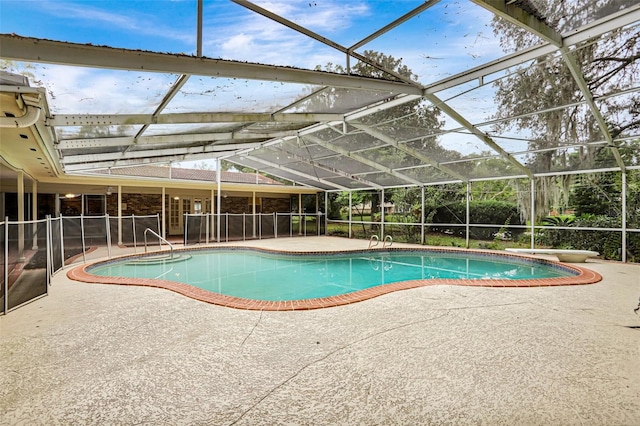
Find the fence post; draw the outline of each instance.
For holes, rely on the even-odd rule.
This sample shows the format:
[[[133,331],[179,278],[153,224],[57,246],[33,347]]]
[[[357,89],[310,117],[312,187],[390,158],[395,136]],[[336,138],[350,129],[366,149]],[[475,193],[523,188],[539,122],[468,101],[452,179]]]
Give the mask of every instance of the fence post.
[[[163,235],[163,232],[164,228],[161,228],[160,214],[156,213],[157,220],[158,232],[159,235]],[[158,242],[159,240],[159,249],[162,250],[162,241],[159,237]]]
[[[205,213],[204,217],[206,222],[205,227],[205,243],[208,244],[209,244],[209,224],[208,213]]]
[[[274,238],[277,238],[277,213],[275,212],[273,212],[273,217],[274,215],[273,222],[273,232]]]
[[[183,243],[186,248],[188,240],[188,238],[187,240],[188,222],[188,214],[184,213],[186,214],[183,214]]]
[[[8,302],[9,297],[8,290],[8,243],[9,237],[8,239],[9,229],[9,219],[6,215],[4,224],[5,228],[3,249],[4,251],[4,309],[3,313],[7,314],[9,305]]]
[[[132,214],[132,225],[133,237],[134,249],[134,253],[137,253],[137,242],[136,231],[135,218],[135,214]]]
[[[45,249],[46,255],[46,283],[47,295],[48,293],[48,288],[51,284],[52,270],[52,251],[51,244],[52,246],[51,227],[51,219],[50,215],[46,215],[46,245]]]
[[[66,268],[65,267],[64,246],[64,233],[63,218],[62,214],[60,214],[59,219],[60,233],[61,251],[61,255],[62,269]]]
[[[83,259],[83,263],[86,263],[86,256],[85,251],[86,253],[85,245],[85,241],[84,222],[84,217],[82,213],[80,217],[81,229],[82,249]]]
[[[108,212],[105,216],[106,226],[106,238],[108,254],[108,258],[112,257],[111,256],[111,244],[110,225],[109,215]]]

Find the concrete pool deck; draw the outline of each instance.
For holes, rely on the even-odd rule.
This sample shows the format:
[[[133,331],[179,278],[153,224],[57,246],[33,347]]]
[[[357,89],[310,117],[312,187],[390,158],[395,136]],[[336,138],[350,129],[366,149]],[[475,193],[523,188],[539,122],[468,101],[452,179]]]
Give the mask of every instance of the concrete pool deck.
[[[582,265],[603,275],[601,283],[581,286],[527,288],[459,287],[440,285],[395,292],[354,304],[325,309],[293,312],[246,311],[206,304],[169,291],[154,288],[78,283],[67,278],[65,270],[56,274],[48,295],[0,318],[0,424],[203,424],[210,425],[301,424],[541,424],[640,425],[640,317],[633,313],[640,295],[640,266],[592,260]],[[368,241],[326,237],[310,237],[254,241],[232,244],[275,248],[290,251],[366,249]]]

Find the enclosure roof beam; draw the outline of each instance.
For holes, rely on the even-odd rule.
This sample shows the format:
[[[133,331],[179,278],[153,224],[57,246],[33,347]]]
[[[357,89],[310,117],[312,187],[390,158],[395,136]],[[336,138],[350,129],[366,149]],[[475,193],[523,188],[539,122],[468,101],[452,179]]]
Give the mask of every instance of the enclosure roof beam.
[[[331,172],[345,178],[361,182],[362,183],[381,190],[382,186],[365,179],[353,174],[335,168],[322,163],[315,160],[298,155],[287,150],[280,146],[275,147],[278,151],[286,153],[286,155],[300,162],[303,162],[317,168]],[[333,156],[329,157],[323,157],[322,159],[328,158],[332,158]],[[336,154],[334,155],[338,156],[341,154]],[[250,158],[254,158],[253,156]]]
[[[349,47],[347,50],[350,52],[368,43],[377,38],[396,27],[421,13],[427,9],[437,4],[440,0],[427,0],[421,5],[417,7],[390,23]]]
[[[207,160],[222,156],[215,153],[210,153],[206,153],[183,155],[180,154],[154,157],[121,159],[117,161],[107,161],[86,163],[68,164],[64,166],[65,173],[70,173],[106,169],[114,167],[123,167],[136,165],[167,164],[171,162],[176,162],[198,160]]]
[[[346,157],[347,157],[366,165],[382,172],[390,174],[398,178],[416,185],[423,185],[423,183],[419,181],[374,161],[368,159],[358,154],[349,151],[336,145],[311,135],[300,136],[301,138],[309,140],[325,148],[339,153]]]
[[[438,92],[474,80],[481,79],[486,76],[522,64],[558,50],[554,44],[544,43],[503,57],[479,66],[443,79],[427,86],[426,91],[430,93]],[[580,28],[562,35],[564,46],[571,46],[602,35],[613,30],[634,24],[640,20],[640,3],[639,3]]]
[[[121,125],[175,124],[196,123],[229,123],[262,122],[308,123],[342,120],[344,116],[340,114],[326,113],[257,113],[223,112],[212,113],[195,112],[191,113],[173,113],[156,116],[152,114],[116,114],[112,115],[106,114],[95,114],[55,115],[47,119],[46,124],[50,126],[98,126]]]
[[[625,171],[625,165],[617,147],[614,143],[608,127],[602,114],[595,102],[593,95],[586,82],[580,67],[576,61],[574,55],[567,47],[560,50],[565,63],[569,69],[575,81],[583,95],[589,108],[599,127],[621,170]]]
[[[138,139],[136,144],[137,146],[146,145],[178,144],[186,144],[202,142],[233,141],[262,141],[276,137],[295,136],[295,131],[259,133],[238,132],[190,134],[184,134],[153,136],[144,136]],[[58,150],[115,147],[132,145],[134,142],[134,137],[128,136],[123,137],[90,138],[70,139],[63,139],[55,146]]]
[[[398,73],[379,64],[364,56],[352,51],[345,47],[310,30],[284,18],[247,0],[232,0],[233,2],[283,25],[304,35],[331,47],[339,51],[355,58],[408,84],[412,85],[417,88],[423,88],[420,84],[412,80],[411,78]]]
[[[172,54],[98,46],[24,37],[11,34],[0,34],[1,56],[5,59],[41,63],[52,63],[65,65],[95,67],[109,69],[134,70],[145,72],[153,72],[237,78],[307,84],[365,90],[422,95],[422,88],[408,83],[377,78],[349,75],[321,71],[271,65],[258,64],[177,54]]]
[[[191,154],[216,153],[224,153],[238,149],[253,147],[260,144],[254,143],[248,143],[246,144],[230,144],[202,146],[183,148],[153,149],[149,149],[134,151],[130,151],[126,153],[122,152],[115,152],[95,154],[87,154],[66,156],[61,160],[64,165],[79,163],[86,163],[110,161],[117,161],[135,158],[151,157],[168,157],[178,155],[183,155],[187,156]]]
[[[412,148],[377,130],[366,125],[350,123],[355,127],[364,131],[368,134],[405,153],[414,157],[446,174],[466,182],[468,178],[458,173],[446,166],[440,164],[432,158],[425,155]]]
[[[178,77],[176,81],[165,95],[163,99],[156,109],[152,115],[156,119],[160,114],[166,107],[188,80],[190,76],[186,74],[183,74]],[[144,124],[137,133],[134,138],[136,142],[143,134],[148,128],[151,124]],[[199,26],[201,23],[199,21]]]
[[[286,172],[292,174],[303,177],[310,180],[314,180],[329,186],[342,190],[347,190],[349,189],[343,186],[312,175],[301,172],[263,159],[255,156],[251,156],[246,158],[263,164],[269,167],[278,169]],[[227,159],[227,161],[233,161],[233,159]],[[266,172],[270,174],[270,172]]]
[[[436,96],[432,94],[427,94],[425,97],[437,107],[447,114],[491,148],[497,152],[510,163],[529,177],[533,177],[532,172],[518,161],[501,147],[488,135],[480,130],[472,124],[454,109],[452,108]]]
[[[474,3],[488,10],[494,14],[534,34],[549,43],[559,48],[563,45],[562,36],[552,28],[547,25],[541,18],[535,16],[522,8],[517,6],[514,1],[498,0],[470,0]]]

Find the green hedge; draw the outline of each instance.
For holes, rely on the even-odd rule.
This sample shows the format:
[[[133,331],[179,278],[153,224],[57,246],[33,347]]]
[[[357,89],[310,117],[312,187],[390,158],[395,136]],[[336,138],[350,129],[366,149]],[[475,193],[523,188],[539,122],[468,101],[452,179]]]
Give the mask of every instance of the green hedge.
[[[470,215],[470,223],[491,224],[506,228],[514,238],[523,232],[525,229],[511,228],[507,225],[524,225],[520,218],[520,213],[517,204],[501,201],[472,201],[469,203]],[[457,223],[464,224],[466,217],[466,202],[458,202],[442,206],[437,207],[432,219],[432,223]],[[470,227],[470,233],[472,238],[484,240],[493,240],[498,228]],[[446,227],[433,225],[430,231],[462,236],[466,233],[464,227]]]
[[[554,248],[564,248],[582,250],[590,250],[599,252],[605,259],[616,260],[622,260],[621,245],[621,232],[609,231],[588,231],[544,229],[537,233],[537,242],[542,245],[550,246]],[[621,220],[617,217],[585,215],[577,217],[571,226],[580,227],[607,228],[621,228]],[[640,261],[640,235],[636,233],[629,233],[627,237],[627,261],[634,262]]]

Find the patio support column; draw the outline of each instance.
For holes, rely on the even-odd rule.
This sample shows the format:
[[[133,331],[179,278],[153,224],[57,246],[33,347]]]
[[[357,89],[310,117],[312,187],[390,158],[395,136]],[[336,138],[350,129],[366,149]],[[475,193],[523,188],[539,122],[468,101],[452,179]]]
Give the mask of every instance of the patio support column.
[[[18,215],[17,219],[19,223],[18,226],[18,247],[19,261],[23,262],[25,261],[24,252],[24,225],[23,223],[25,219],[24,204],[24,171],[17,171],[17,204]]]
[[[166,189],[163,185],[162,187],[161,196],[162,207],[161,214],[161,222],[162,236],[166,241],[166,220],[165,222],[166,214]]]
[[[34,222],[38,220],[37,213],[38,215],[37,206],[37,182],[34,178],[32,181],[32,219]],[[37,234],[35,231],[36,224],[34,223],[34,227],[32,249],[34,250],[38,250],[37,238]]]
[[[117,191],[117,206],[118,224],[118,228],[117,226],[118,231],[117,235],[118,245],[122,245],[122,190],[122,186],[118,184]]]
[[[425,244],[425,199],[424,201],[425,195],[425,188],[423,185],[421,188],[421,236],[420,245]]]
[[[328,219],[328,212],[329,208],[328,204],[329,204],[328,192],[326,190],[324,193],[325,203],[324,222],[324,228],[325,232],[324,235],[327,235]]]
[[[252,224],[252,235],[255,240],[256,236],[256,194],[254,190],[252,193],[252,213],[253,217]]]
[[[60,194],[58,193],[55,194],[54,207],[54,213],[55,217],[60,217]]]
[[[348,223],[348,234],[349,238],[352,238],[352,191],[349,191],[349,204]]]
[[[208,214],[207,219],[207,226],[208,232],[207,239],[207,243],[208,243],[214,240],[213,233],[213,220],[215,209],[215,194],[214,187],[211,187],[210,194],[210,201]]]
[[[621,170],[622,186],[622,192],[621,196],[622,202],[621,210],[622,230],[621,246],[622,252],[622,256],[621,260],[626,263],[626,241],[627,227],[626,194],[627,194],[626,187],[626,170]]]
[[[218,244],[220,241],[220,236],[221,214],[221,161],[218,157],[216,166],[217,174],[216,172],[217,186],[217,192],[216,209],[217,213],[216,228],[216,237]]]
[[[297,235],[302,235],[302,193],[299,193],[298,196],[298,205],[299,225],[299,234]]]
[[[470,245],[470,200],[471,188],[471,184],[468,180],[467,182],[466,195],[466,221],[465,219],[466,224],[465,228],[466,240],[466,248],[469,249]]]
[[[385,193],[384,192],[384,188],[382,188],[381,191],[380,208],[381,206],[381,217],[380,236],[380,240],[383,241],[385,237],[384,232],[385,211],[385,201],[384,197]],[[372,221],[373,219],[373,214],[372,216]]]
[[[5,201],[6,193],[0,191],[0,218],[4,218],[6,216]]]
[[[530,188],[531,196],[530,203],[531,201],[530,218],[531,225],[530,230],[531,234],[530,241],[531,249],[535,249],[535,179],[533,176],[530,181]]]

